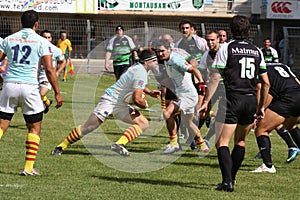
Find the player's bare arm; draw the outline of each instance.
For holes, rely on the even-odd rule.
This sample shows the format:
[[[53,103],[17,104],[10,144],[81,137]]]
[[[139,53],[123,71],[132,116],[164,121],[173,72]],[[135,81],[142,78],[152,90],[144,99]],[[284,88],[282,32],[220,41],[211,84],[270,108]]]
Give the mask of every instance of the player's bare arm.
[[[56,108],[57,108],[61,107],[63,103],[63,99],[60,93],[60,88],[59,90],[58,82],[55,69],[53,68],[52,63],[52,56],[50,55],[45,55],[47,56],[43,56],[42,59],[43,65],[46,71],[46,74],[49,81],[53,88],[55,95],[55,96],[57,103]]]

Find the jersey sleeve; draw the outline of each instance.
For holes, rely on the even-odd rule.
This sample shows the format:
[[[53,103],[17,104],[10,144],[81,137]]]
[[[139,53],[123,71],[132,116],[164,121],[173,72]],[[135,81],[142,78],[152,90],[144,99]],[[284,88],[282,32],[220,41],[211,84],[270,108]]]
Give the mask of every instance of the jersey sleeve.
[[[133,88],[137,89],[141,89],[143,90],[147,84],[147,73],[141,72],[143,71],[138,71],[138,72],[134,74],[133,87]]]
[[[116,37],[117,36],[115,36],[111,38],[108,43],[106,49],[106,51],[108,51],[112,52],[113,50],[113,44]]]
[[[184,58],[179,55],[175,53],[173,53],[172,58],[171,57],[172,63],[175,65],[172,65],[173,68],[180,72],[184,72],[188,71],[188,70],[191,66],[192,65],[188,63]]]
[[[214,61],[212,65],[212,72],[219,72],[217,71],[225,69],[227,63],[228,53],[228,44],[230,43],[226,43],[226,44],[221,45],[217,53],[216,54],[215,60]]]
[[[132,51],[137,49],[136,48],[136,47],[132,39],[133,38],[131,38],[128,36],[125,37],[128,39],[128,40],[130,48]]]
[[[208,68],[207,64],[207,60],[208,52],[207,50],[203,55],[200,61],[199,66],[199,70],[206,70]]]
[[[261,61],[259,65],[259,70],[258,74],[261,75],[267,72],[266,68],[266,64],[264,60],[264,57],[262,51],[258,48],[257,48],[259,51],[261,59]]]

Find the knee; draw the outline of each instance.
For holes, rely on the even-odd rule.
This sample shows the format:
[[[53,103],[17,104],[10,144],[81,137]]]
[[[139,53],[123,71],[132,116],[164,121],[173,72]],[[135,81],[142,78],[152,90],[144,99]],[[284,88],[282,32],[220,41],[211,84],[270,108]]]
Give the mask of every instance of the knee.
[[[143,119],[139,125],[142,130],[145,131],[149,126],[149,122],[146,118],[144,119]]]

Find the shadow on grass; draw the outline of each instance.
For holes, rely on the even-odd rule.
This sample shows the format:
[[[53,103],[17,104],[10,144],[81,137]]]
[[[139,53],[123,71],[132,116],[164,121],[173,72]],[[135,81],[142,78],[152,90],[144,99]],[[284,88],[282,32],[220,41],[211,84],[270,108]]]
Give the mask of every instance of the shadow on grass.
[[[92,178],[97,178],[103,180],[120,183],[140,183],[154,185],[174,186],[179,186],[185,188],[205,189],[212,189],[210,188],[216,185],[214,184],[203,184],[196,182],[182,182],[178,181],[162,180],[154,180],[142,178],[134,178],[130,177],[126,178],[122,178],[103,176],[99,176],[93,175]]]

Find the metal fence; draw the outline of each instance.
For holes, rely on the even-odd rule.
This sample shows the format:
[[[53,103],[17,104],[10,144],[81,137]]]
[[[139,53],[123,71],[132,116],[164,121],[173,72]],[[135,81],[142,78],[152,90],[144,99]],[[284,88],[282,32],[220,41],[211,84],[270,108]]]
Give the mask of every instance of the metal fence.
[[[298,45],[300,42],[300,27],[283,27],[283,52],[278,52],[281,53],[282,61],[284,63],[291,66],[294,72],[296,73],[297,77],[300,77],[300,56],[299,58],[300,52],[299,45]]]
[[[79,18],[77,19],[65,18],[47,17],[41,16],[39,22],[39,31],[46,29],[52,32],[54,43],[58,40],[61,31],[67,31],[67,38],[71,40],[73,49],[72,54],[72,58],[86,58],[91,50],[98,46],[93,53],[93,58],[103,58],[103,51],[106,45],[106,41],[115,34],[115,27],[121,23],[125,29],[125,34],[137,37],[142,46],[146,46],[156,39],[162,34],[167,33],[171,33],[173,36],[175,41],[179,39],[181,35],[178,31],[178,21],[166,21],[162,20],[160,21],[156,20],[140,21],[138,19],[135,21],[121,20],[123,19],[115,20],[104,20],[94,19],[92,20]],[[217,30],[222,29],[229,31],[229,25],[222,23],[195,23],[197,27],[197,32],[199,36],[204,37],[206,32],[213,29]],[[7,22],[10,26],[11,32],[16,32],[21,28],[20,17],[18,16],[12,16],[4,20],[4,17],[0,18],[1,22],[7,19]],[[260,30],[259,25],[251,25],[251,37],[254,38],[260,34]]]

